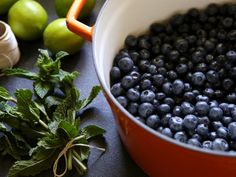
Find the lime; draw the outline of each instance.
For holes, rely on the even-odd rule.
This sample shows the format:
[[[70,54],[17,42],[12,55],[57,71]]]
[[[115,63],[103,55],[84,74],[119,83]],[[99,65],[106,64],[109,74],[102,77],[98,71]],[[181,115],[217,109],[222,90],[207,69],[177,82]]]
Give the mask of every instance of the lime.
[[[37,2],[33,0],[18,0],[10,9],[8,15],[8,23],[11,27],[14,33],[19,39],[26,40],[33,40],[38,38],[42,36],[44,30],[48,23],[48,17],[47,13],[43,7]]]
[[[67,14],[74,0],[55,0],[54,2],[56,11],[59,17],[66,17]],[[90,13],[94,7],[95,5],[96,0],[87,0],[86,3],[81,12],[78,19],[81,19],[79,20],[86,18]]]
[[[7,13],[10,8],[17,0],[0,0],[0,15],[5,14]]]
[[[65,51],[71,54],[73,54],[79,51],[84,41],[81,37],[75,34],[68,30],[66,23],[66,19],[65,18],[61,18],[56,20],[55,20],[48,25],[45,30],[43,36],[44,42],[44,46],[50,50],[54,53],[61,51]]]

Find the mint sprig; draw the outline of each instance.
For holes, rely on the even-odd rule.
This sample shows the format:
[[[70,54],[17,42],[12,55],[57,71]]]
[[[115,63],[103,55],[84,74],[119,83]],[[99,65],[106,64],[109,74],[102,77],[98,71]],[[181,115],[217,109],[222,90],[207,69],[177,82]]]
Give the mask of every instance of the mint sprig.
[[[85,127],[81,128],[80,120],[83,115],[77,116],[79,112],[91,103],[101,90],[99,86],[93,87],[89,96],[83,99],[80,98],[80,92],[74,84],[75,79],[79,76],[79,72],[68,72],[61,69],[61,63],[60,59],[68,55],[66,52],[60,52],[55,55],[55,59],[51,58],[46,50],[39,50],[40,54],[36,64],[38,71],[32,72],[19,68],[7,69],[3,72],[9,76],[15,76],[27,79],[33,81],[33,90],[22,88],[18,89],[11,95],[6,88],[0,87],[0,153],[4,155],[8,154],[17,160],[8,173],[8,177],[25,176],[34,176],[45,170],[52,169],[55,177],[63,176],[69,170],[75,169],[79,174],[83,174],[87,169],[86,164],[91,148],[95,148],[104,151],[104,149],[92,146],[89,143],[94,137],[103,135],[105,130],[95,125],[89,125]],[[61,174],[59,174],[57,167],[62,160],[66,163],[65,168]]]

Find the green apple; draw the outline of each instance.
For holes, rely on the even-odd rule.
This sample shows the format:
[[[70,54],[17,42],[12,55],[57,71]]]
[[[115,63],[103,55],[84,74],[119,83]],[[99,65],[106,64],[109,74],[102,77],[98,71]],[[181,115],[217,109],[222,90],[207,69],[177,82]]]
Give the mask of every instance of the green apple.
[[[54,2],[56,11],[59,17],[66,17],[67,14],[74,0],[55,0]],[[86,18],[90,13],[94,7],[95,5],[96,0],[87,0],[85,6],[83,7],[78,19],[81,19],[79,20]]]
[[[6,14],[12,5],[17,1],[19,0],[0,0],[0,15]]]
[[[56,53],[60,51],[65,51],[69,53],[69,54],[73,54],[79,51],[84,42],[84,40],[79,36],[72,32],[68,30],[66,23],[66,19],[65,18],[61,18],[56,20],[55,20],[48,25],[45,30],[43,34],[44,44],[44,46],[54,53]]]
[[[10,9],[8,15],[8,23],[12,29],[12,30],[16,36],[20,39],[30,41],[30,40],[34,40],[39,38],[42,36],[43,32],[46,27],[48,23],[48,17],[47,13],[43,7],[36,1],[32,0],[18,0]]]

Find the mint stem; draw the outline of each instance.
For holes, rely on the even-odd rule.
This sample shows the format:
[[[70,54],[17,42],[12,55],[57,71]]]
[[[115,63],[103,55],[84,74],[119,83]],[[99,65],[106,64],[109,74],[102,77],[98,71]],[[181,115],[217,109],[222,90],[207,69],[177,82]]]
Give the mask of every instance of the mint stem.
[[[48,130],[49,129],[47,125],[48,124],[46,124],[40,119],[39,118],[39,122],[44,128]]]
[[[68,170],[72,170],[72,151],[71,148],[68,152],[68,161],[67,166]]]

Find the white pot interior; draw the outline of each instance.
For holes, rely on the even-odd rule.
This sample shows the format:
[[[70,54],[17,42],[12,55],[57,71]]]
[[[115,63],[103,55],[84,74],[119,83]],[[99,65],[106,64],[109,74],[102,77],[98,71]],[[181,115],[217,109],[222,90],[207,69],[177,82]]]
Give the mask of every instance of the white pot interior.
[[[233,2],[233,0],[107,0],[107,1],[100,14],[97,22],[95,26],[95,32],[93,38],[94,55],[96,68],[101,82],[105,90],[109,92],[110,85],[109,76],[109,72],[112,66],[113,60],[117,52],[122,48],[125,37],[129,34],[133,34],[138,35],[148,30],[150,24],[157,21],[161,21],[166,19],[172,15],[179,12],[183,12],[193,7],[202,8],[206,6],[210,3],[216,3]]]

